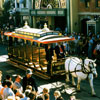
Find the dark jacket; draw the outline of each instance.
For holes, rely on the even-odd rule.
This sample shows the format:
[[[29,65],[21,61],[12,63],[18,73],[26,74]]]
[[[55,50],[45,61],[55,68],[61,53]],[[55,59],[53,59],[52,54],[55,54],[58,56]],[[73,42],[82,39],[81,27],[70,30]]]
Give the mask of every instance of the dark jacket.
[[[36,89],[35,90],[37,93],[38,89],[34,78],[32,77],[29,78],[29,80],[26,76],[24,77],[23,78],[22,83],[23,87],[23,91],[27,90],[26,89],[26,86],[29,85],[33,86],[32,87],[32,90]]]
[[[65,49],[64,51],[64,46],[62,44],[61,46],[63,53],[64,54],[60,55],[60,49],[58,45],[55,47],[55,52],[57,56],[57,58],[63,58],[64,57]]]
[[[46,52],[46,58],[47,62],[50,61],[51,63],[53,54],[53,48],[52,47],[49,49],[46,48],[45,50]]]

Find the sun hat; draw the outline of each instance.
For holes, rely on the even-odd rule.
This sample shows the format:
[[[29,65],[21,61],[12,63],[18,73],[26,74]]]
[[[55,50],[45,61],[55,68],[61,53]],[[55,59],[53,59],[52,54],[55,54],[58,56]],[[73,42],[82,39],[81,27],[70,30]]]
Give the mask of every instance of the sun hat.
[[[26,74],[33,74],[31,69],[27,69],[26,72]]]

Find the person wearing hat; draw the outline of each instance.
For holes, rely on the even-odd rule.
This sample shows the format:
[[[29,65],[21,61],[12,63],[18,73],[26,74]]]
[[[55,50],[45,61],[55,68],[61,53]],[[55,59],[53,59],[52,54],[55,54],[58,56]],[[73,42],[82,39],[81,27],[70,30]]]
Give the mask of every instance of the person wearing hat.
[[[12,86],[13,88],[13,90],[19,89],[21,93],[22,91],[23,93],[23,89],[21,83],[20,84],[22,77],[20,75],[16,75],[15,77],[15,81]]]
[[[46,59],[48,63],[47,66],[47,74],[51,74],[51,68],[52,58],[54,54],[53,53],[53,47],[52,49],[51,44],[47,44],[49,45],[46,45],[45,49],[46,53]]]
[[[55,52],[57,56],[57,59],[64,58],[65,50],[63,44],[62,45],[59,41],[55,47]]]
[[[22,81],[23,91],[25,91],[27,86],[30,85],[32,86],[32,91],[34,91],[34,89],[37,93],[38,90],[35,80],[32,76],[32,74],[33,74],[31,69],[27,69],[26,72],[25,78],[24,76]]]

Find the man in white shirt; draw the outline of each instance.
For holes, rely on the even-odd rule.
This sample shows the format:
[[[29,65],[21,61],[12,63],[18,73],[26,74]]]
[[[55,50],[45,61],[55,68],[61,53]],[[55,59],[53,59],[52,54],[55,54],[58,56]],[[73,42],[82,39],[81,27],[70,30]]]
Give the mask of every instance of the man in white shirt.
[[[7,88],[4,89],[3,94],[4,100],[8,98],[8,96],[13,96],[14,99],[15,97],[15,95],[13,91],[12,90],[12,82],[11,81],[7,81],[6,85],[7,83]]]
[[[99,51],[100,51],[100,44],[99,42],[96,46],[96,50]]]
[[[17,90],[16,89],[20,90],[20,92],[23,92],[23,89],[21,84],[20,84],[22,77],[19,75],[18,74],[15,78],[15,81],[12,86],[13,90]]]

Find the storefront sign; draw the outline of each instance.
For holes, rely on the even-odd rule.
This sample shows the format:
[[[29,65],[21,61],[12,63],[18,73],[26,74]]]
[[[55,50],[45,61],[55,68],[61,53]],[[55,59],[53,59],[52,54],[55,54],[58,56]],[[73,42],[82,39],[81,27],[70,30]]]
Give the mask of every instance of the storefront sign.
[[[46,14],[46,11],[37,11],[37,15],[41,15]]]
[[[45,16],[50,15],[55,16],[56,15],[56,11],[54,10],[55,11],[49,10],[44,10],[46,11],[40,10],[38,12],[37,10],[37,15],[44,15]]]
[[[20,10],[22,11],[20,12],[24,12],[29,13],[29,9],[24,8]]]
[[[60,16],[64,15],[64,10],[58,10],[58,16]]]
[[[65,10],[59,10],[55,9],[57,10],[31,10],[31,15],[34,16],[64,16],[65,14]]]
[[[31,11],[31,15],[36,15],[36,11]]]
[[[53,14],[54,16],[56,13],[56,11],[48,11],[46,12],[48,16],[48,14],[51,15]]]
[[[28,9],[23,8],[23,10],[22,8],[20,12],[21,14],[22,15],[29,15],[29,9]]]

